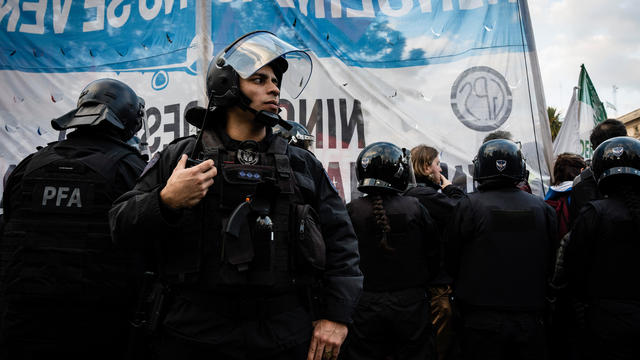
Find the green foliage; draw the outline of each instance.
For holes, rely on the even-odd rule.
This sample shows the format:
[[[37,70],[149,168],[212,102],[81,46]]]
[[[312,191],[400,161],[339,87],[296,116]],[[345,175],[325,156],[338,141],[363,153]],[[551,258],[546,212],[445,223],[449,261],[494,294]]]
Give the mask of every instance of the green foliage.
[[[559,120],[561,113],[554,107],[549,106],[547,109],[549,121],[550,128],[552,137],[552,142],[556,137],[559,131],[562,124],[563,123]]]

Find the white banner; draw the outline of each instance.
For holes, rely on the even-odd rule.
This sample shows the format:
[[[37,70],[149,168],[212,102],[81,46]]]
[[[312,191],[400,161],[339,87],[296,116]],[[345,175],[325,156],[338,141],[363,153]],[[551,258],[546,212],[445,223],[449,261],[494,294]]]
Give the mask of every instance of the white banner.
[[[116,0],[68,0],[63,3],[42,1],[38,3],[6,0],[0,9],[0,78],[4,85],[0,91],[0,172],[60,135],[50,128],[50,120],[74,108],[80,90],[92,80],[103,77],[118,78],[131,86],[146,101],[151,151],[157,151],[177,137],[196,131],[182,120],[186,108],[204,103],[204,70],[212,56],[242,34],[258,29],[269,30],[296,46],[310,50],[314,61],[311,81],[299,99],[291,99],[284,88],[282,96],[283,117],[304,124],[316,138],[314,153],[322,162],[346,202],[356,195],[354,160],[365,145],[377,141],[388,141],[407,148],[423,143],[436,147],[449,169],[449,179],[473,192],[471,163],[483,138],[493,130],[511,131],[515,140],[522,142],[535,194],[543,194],[542,182],[548,181],[551,146],[546,109],[526,0],[289,0],[267,1],[227,0],[150,0],[141,2]]]

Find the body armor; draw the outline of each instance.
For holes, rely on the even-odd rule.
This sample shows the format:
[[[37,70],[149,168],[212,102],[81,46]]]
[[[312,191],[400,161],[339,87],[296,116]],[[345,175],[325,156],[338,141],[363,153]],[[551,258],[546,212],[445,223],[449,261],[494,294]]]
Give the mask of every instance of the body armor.
[[[107,213],[116,197],[120,195],[113,187],[118,161],[133,152],[125,147],[114,147],[105,154],[94,152],[76,159],[68,159],[56,153],[54,145],[44,149],[25,164],[20,193],[12,197],[11,209],[12,215],[5,228],[2,244],[3,255],[9,254],[3,279],[3,289],[9,301],[42,300],[47,302],[64,301],[108,302],[113,298],[122,298],[122,285],[127,282],[129,257],[116,251],[111,242]]]
[[[235,151],[225,149],[222,143],[213,132],[206,132],[203,138],[202,158],[213,159],[218,169],[214,184],[200,205],[190,210],[191,214],[186,215],[194,225],[200,223],[201,229],[196,228],[187,235],[187,241],[177,245],[176,251],[168,250],[173,254],[179,252],[185,255],[167,268],[170,282],[196,282],[208,289],[217,289],[228,287],[264,287],[275,288],[292,285],[301,279],[308,278],[306,268],[310,268],[310,261],[304,261],[304,247],[300,243],[307,234],[314,232],[320,233],[318,228],[304,228],[309,219],[318,219],[314,211],[309,212],[300,192],[296,185],[286,152],[287,142],[276,136],[266,152],[258,152],[256,142],[245,142]],[[211,221],[197,221],[199,217]]]

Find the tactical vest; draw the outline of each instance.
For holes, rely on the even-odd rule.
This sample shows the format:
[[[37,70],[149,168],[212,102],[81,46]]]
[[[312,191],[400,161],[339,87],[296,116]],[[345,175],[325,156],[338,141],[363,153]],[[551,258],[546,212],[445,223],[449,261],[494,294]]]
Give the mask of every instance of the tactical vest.
[[[194,244],[193,236],[201,236],[197,246],[199,266],[179,271],[178,276],[170,277],[175,282],[197,282],[200,289],[218,289],[231,287],[250,288],[274,288],[291,286],[297,279],[294,249],[294,224],[299,223],[296,219],[296,209],[304,203],[295,182],[286,151],[287,143],[283,139],[275,137],[266,152],[249,151],[240,149],[235,151],[227,150],[212,131],[203,137],[202,158],[214,160],[218,173],[211,188],[194,215],[201,220],[193,222],[194,226],[201,226],[202,231],[192,233],[187,243]],[[181,248],[178,257],[193,258],[194,245]],[[176,257],[175,253],[167,257]]]
[[[3,290],[8,300],[18,303],[42,301],[52,305],[58,301],[66,303],[103,303],[122,298],[122,290],[130,270],[130,257],[113,249],[108,222],[108,212],[112,203],[122,192],[113,188],[118,161],[133,152],[123,147],[113,147],[104,154],[94,150],[85,152],[78,159],[68,159],[56,153],[54,144],[38,152],[25,166],[23,175],[18,186],[12,187],[20,194],[12,194],[11,217],[5,225],[1,249],[3,254],[9,254],[3,278]]]

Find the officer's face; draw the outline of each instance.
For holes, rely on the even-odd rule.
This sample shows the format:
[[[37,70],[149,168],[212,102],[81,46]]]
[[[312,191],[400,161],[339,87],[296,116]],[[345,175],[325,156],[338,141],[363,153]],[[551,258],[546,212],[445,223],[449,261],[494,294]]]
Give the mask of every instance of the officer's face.
[[[279,96],[280,92],[278,88],[278,81],[272,69],[268,64],[246,79],[240,79],[240,90],[251,100],[250,107],[257,111],[261,111],[262,110],[274,113],[278,113],[279,107]]]

